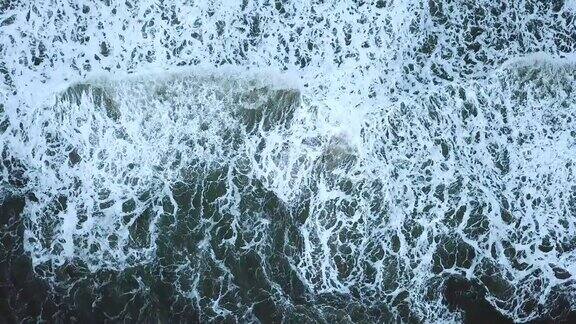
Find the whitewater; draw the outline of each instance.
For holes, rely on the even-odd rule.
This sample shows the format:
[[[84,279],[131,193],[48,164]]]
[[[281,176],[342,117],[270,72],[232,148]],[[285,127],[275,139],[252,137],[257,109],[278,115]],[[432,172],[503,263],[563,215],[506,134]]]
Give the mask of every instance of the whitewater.
[[[576,1],[462,1],[446,0],[310,1],[268,0],[218,1],[12,0],[0,5],[0,321],[67,321],[89,319],[98,321],[277,322],[420,322],[425,323],[473,321],[470,299],[501,321],[561,320],[576,309]]]

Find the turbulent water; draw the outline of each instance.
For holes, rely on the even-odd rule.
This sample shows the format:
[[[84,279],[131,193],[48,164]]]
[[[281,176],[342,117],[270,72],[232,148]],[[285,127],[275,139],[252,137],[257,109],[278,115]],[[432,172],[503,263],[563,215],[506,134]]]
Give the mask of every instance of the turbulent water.
[[[0,264],[0,321],[73,320],[117,321],[334,322],[461,322],[476,312],[502,320],[561,319],[576,308],[576,5],[575,1],[272,1],[222,1],[6,0],[0,3]]]

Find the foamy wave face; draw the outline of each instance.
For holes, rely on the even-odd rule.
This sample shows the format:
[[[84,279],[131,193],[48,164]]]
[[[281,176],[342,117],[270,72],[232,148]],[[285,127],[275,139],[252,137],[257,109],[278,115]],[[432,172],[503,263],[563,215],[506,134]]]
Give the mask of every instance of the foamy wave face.
[[[235,212],[238,202],[232,192],[240,190],[233,182],[238,172],[247,179],[262,179],[271,185],[291,187],[298,176],[282,175],[272,179],[274,172],[292,167],[296,173],[306,159],[304,150],[298,164],[286,148],[292,139],[283,129],[290,127],[292,122],[307,126],[294,120],[299,96],[296,90],[277,90],[252,82],[229,80],[213,77],[172,76],[152,81],[148,79],[117,82],[103,80],[74,85],[57,95],[54,104],[42,108],[30,117],[28,128],[38,132],[27,144],[29,165],[28,178],[35,185],[34,199],[27,204],[25,212],[29,217],[30,225],[25,234],[26,249],[33,253],[34,264],[50,262],[57,267],[78,257],[93,271],[108,268],[118,270],[153,261],[157,236],[156,222],[161,218],[177,215],[179,206],[172,194],[172,187],[181,181],[190,185],[208,173],[225,168],[232,168],[220,180],[230,194],[220,198],[214,205]],[[287,176],[291,183],[282,184]]]
[[[574,6],[560,2],[545,4],[522,1],[505,4],[432,1],[355,3],[247,2],[161,4],[99,1],[80,6],[61,1],[9,5],[0,18],[1,70],[5,78],[1,93],[0,134],[2,149],[0,196],[25,195],[22,242],[38,277],[45,279],[56,292],[81,309],[80,297],[89,299],[110,318],[161,318],[164,305],[179,314],[204,320],[266,321],[444,321],[461,319],[461,314],[445,301],[444,286],[454,278],[464,278],[483,290],[490,305],[518,322],[554,313],[560,305],[575,305],[576,162],[576,84]],[[194,66],[173,72],[178,64]]]

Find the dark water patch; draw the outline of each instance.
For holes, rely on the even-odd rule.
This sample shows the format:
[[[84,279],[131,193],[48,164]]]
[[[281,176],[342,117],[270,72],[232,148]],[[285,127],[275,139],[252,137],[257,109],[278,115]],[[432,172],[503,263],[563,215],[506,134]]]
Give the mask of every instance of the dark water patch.
[[[469,280],[460,276],[451,276],[446,279],[443,294],[445,301],[451,310],[459,310],[463,312],[463,317],[464,323],[513,323],[513,320],[503,315],[492,305],[486,300],[487,290],[475,280]],[[576,312],[572,310],[570,298],[557,290],[551,297],[547,304],[543,309],[550,309],[546,312],[543,311],[539,318],[528,322],[533,324],[550,323],[574,323],[576,319]]]
[[[110,91],[101,86],[87,83],[78,83],[69,87],[60,95],[59,100],[63,102],[71,103],[80,106],[82,101],[82,98],[86,96],[91,97],[92,102],[97,109],[103,109],[108,117],[116,121],[120,118],[120,112],[117,105],[114,101],[111,94],[109,93]]]
[[[444,293],[444,297],[448,305],[451,310],[460,310],[464,312],[464,323],[513,323],[512,320],[502,315],[491,305],[485,300],[486,291],[478,284],[457,276],[452,276],[446,280]]]
[[[214,173],[195,185],[180,183],[173,188],[179,211],[175,218],[165,217],[159,225],[161,234],[158,240],[157,262],[120,271],[104,270],[91,272],[80,262],[71,262],[61,267],[41,266],[33,271],[31,263],[22,246],[23,225],[19,219],[26,201],[21,198],[7,198],[0,207],[2,231],[2,248],[0,262],[0,305],[0,319],[4,322],[32,321],[36,320],[80,322],[153,321],[167,322],[182,321],[193,323],[207,320],[235,322],[249,320],[245,315],[250,307],[252,316],[263,323],[297,322],[388,322],[398,320],[417,322],[422,321],[412,314],[404,294],[393,300],[383,299],[380,304],[368,306],[361,294],[353,291],[349,294],[330,293],[314,294],[304,285],[291,265],[302,249],[297,216],[271,192],[264,189],[259,182],[251,182],[242,198],[256,203],[242,205],[240,211],[247,222],[243,224],[234,224],[234,218],[215,209],[208,202],[215,202],[226,193],[217,187],[218,176]],[[462,311],[465,323],[512,323],[510,319],[502,315],[486,301],[487,290],[480,283],[455,276],[447,278],[443,287],[443,299],[452,311]],[[456,265],[465,267],[475,255],[466,249],[459,251],[457,242],[447,241],[439,246],[443,251],[438,255],[442,268]],[[566,313],[570,301],[558,293],[553,302],[553,311],[534,323],[557,321],[569,323],[574,317],[574,313]],[[260,217],[269,221],[269,233],[250,231],[250,225],[257,223]],[[52,273],[58,281],[52,285],[40,279],[36,274]],[[244,244],[261,239],[265,243],[259,248],[243,249]],[[214,309],[215,300],[225,312],[219,312]],[[390,310],[391,305],[396,308],[398,319]],[[147,228],[136,228],[136,236],[140,231],[147,232]],[[238,236],[232,241],[234,229],[238,230]],[[188,293],[199,294],[193,299]]]
[[[300,93],[295,90],[273,90],[265,87],[254,89],[241,95],[238,101],[244,106],[250,108],[241,110],[241,119],[248,132],[259,130],[269,131],[272,127],[279,127],[288,128],[294,116],[295,109],[300,105]]]

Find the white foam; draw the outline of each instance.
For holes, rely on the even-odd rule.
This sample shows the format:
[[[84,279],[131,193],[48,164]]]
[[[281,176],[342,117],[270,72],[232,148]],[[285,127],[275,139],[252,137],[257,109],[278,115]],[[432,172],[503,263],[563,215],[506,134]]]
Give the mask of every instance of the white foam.
[[[575,274],[576,249],[570,246],[575,229],[574,208],[576,111],[573,24],[575,6],[568,2],[558,14],[546,8],[530,9],[529,2],[511,1],[506,8],[495,2],[462,3],[385,1],[385,7],[342,1],[322,4],[306,1],[282,4],[254,1],[212,3],[183,1],[169,5],[147,0],[128,5],[126,1],[88,1],[88,14],[73,1],[21,3],[0,14],[0,22],[15,15],[14,22],[0,27],[1,61],[10,79],[0,89],[5,111],[0,116],[11,123],[0,136],[2,150],[25,165],[28,181],[21,192],[33,193],[37,201],[28,199],[24,213],[27,223],[24,242],[35,266],[76,261],[87,264],[91,271],[122,269],[155,262],[159,221],[175,213],[163,201],[175,208],[174,183],[198,181],[189,177],[225,169],[226,192],[216,203],[222,214],[233,218],[234,229],[254,236],[244,248],[259,252],[269,241],[269,222],[241,214],[239,206],[247,192],[233,180],[238,173],[261,183],[292,210],[307,202],[311,213],[298,226],[304,244],[290,263],[309,291],[318,294],[359,292],[361,303],[376,310],[384,302],[395,315],[401,312],[392,302],[402,288],[408,290],[407,302],[417,318],[431,322],[459,318],[445,307],[440,292],[431,297],[426,289],[449,274],[460,274],[486,284],[489,301],[517,322],[535,318],[539,311],[522,307],[536,295],[539,308],[548,308],[554,291],[562,287],[573,306],[576,287],[570,279],[559,279],[550,263]],[[241,114],[255,106],[233,103],[231,97],[262,88],[298,90],[300,98],[289,123],[246,131]],[[97,95],[89,91],[78,100],[55,101],[73,84],[87,82],[102,89],[115,105],[107,107],[96,105]],[[181,274],[196,284],[181,294],[199,302],[198,273],[194,264],[182,263]],[[458,259],[441,271],[435,270],[442,248]],[[456,241],[476,255],[468,264],[448,242]],[[501,295],[488,277],[514,289]],[[217,260],[207,237],[200,249]],[[214,312],[225,314],[229,310],[214,300]],[[549,239],[553,250],[546,252],[538,247]],[[6,183],[8,169],[3,167],[0,185]],[[71,149],[82,159],[71,164]],[[136,226],[144,226],[139,238],[133,237]]]

